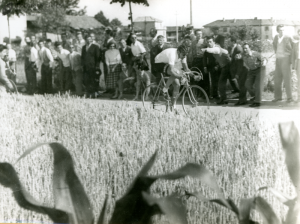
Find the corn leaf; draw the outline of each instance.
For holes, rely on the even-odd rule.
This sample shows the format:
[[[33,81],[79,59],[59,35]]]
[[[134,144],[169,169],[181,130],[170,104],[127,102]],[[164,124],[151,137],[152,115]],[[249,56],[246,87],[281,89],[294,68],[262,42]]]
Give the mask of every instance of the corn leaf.
[[[0,163],[0,184],[4,186],[5,187],[10,188],[13,192],[14,197],[19,206],[25,209],[39,213],[48,215],[51,220],[56,223],[68,223],[69,219],[67,213],[62,211],[58,209],[46,207],[44,206],[33,198],[23,187],[15,170],[11,164],[7,163]]]
[[[250,214],[253,203],[255,198],[244,198],[240,200],[239,213],[239,222],[245,224],[249,224],[250,222]]]
[[[254,205],[256,210],[260,213],[264,220],[267,224],[281,224],[281,222],[280,221],[271,207],[262,197],[256,197],[254,201]]]
[[[294,186],[295,186],[298,196],[299,197],[300,197],[299,192],[300,194],[300,156],[299,145],[300,147],[299,140],[300,142],[299,134],[298,130],[295,125],[294,122],[285,122],[287,123],[283,123],[279,124],[279,128],[283,149],[285,153],[285,160],[290,177]]]
[[[26,150],[24,154],[18,159],[18,161],[26,156],[34,150],[43,145],[49,145],[52,150],[54,154],[54,162],[53,185],[53,189],[55,205],[56,208],[61,210],[67,212],[69,216],[69,222],[73,224],[90,224],[94,222],[93,214],[91,206],[87,196],[81,183],[75,172],[72,158],[71,156],[65,147],[58,143],[46,143],[44,144],[39,144]]]
[[[191,163],[186,164],[186,165],[171,173],[154,177],[153,178],[163,179],[168,180],[174,180],[188,176],[195,178],[199,178],[200,180],[211,188],[215,190],[218,194],[222,193],[212,172],[204,167],[205,166],[197,164]]]
[[[158,179],[174,180],[188,176],[195,177],[201,177],[205,176],[206,183],[209,183],[207,176],[207,172],[203,171],[203,169],[200,165],[194,164],[188,164],[184,166],[176,171],[168,174],[155,176],[147,176],[150,169],[153,165],[157,155],[157,151],[154,154],[144,166],[138,174],[134,180],[126,194],[120,199],[116,203],[115,208],[110,221],[111,224],[126,224],[130,223],[141,224],[146,224],[151,223],[151,217],[159,212],[158,207],[150,206],[145,200],[141,192],[145,192],[149,193],[150,186]],[[201,174],[197,174],[198,171]]]
[[[159,208],[157,212],[155,212],[156,208],[155,207],[153,213],[156,214],[163,214],[170,218],[171,222],[171,223],[178,224],[187,224],[186,211],[186,209],[182,202],[182,200],[178,197],[175,196],[177,195],[173,195],[166,197],[160,198],[156,198],[145,192],[143,192],[143,197],[147,204],[152,207],[154,206],[158,206],[158,208]]]
[[[262,187],[258,189],[259,191],[264,190],[268,190],[282,203],[289,207],[293,205],[294,203],[295,198],[292,198],[281,192],[273,188],[265,186],[266,187]]]
[[[102,209],[100,213],[100,214],[97,224],[104,224],[105,220],[105,213],[107,205],[108,197],[106,196]]]

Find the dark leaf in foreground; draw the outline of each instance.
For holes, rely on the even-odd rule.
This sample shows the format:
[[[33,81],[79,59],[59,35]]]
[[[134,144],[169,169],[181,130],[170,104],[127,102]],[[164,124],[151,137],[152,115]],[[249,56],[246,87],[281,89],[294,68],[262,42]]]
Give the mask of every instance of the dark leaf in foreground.
[[[182,202],[182,200],[178,197],[175,196],[177,195],[173,195],[166,197],[160,198],[156,198],[147,193],[143,192],[143,197],[149,206],[154,207],[152,212],[155,214],[163,214],[170,218],[171,222],[171,223],[175,224],[179,223],[186,224],[188,223],[186,217],[186,209]],[[155,207],[154,206],[158,206],[158,209]]]
[[[108,197],[106,196],[102,209],[100,213],[100,214],[97,224],[104,224],[105,220],[105,212],[106,210]]]
[[[297,198],[289,202],[289,210],[286,219],[286,224],[300,223],[300,149],[300,139],[298,130],[293,122],[287,122],[279,124],[279,128],[282,145],[285,153],[285,161],[289,175],[293,184],[295,187],[297,195]]]
[[[18,161],[26,156],[33,151],[39,147],[43,145],[49,145],[54,153],[54,162],[53,185],[53,189],[55,205],[56,208],[68,213],[70,223],[90,224],[94,222],[94,220],[91,206],[87,196],[81,183],[75,172],[72,158],[70,154],[65,147],[58,143],[47,143],[43,144],[39,144],[26,150],[24,154],[18,159]]]
[[[120,199],[116,203],[115,208],[110,221],[110,224],[126,224],[130,223],[141,224],[147,224],[151,223],[151,217],[156,214],[159,214],[160,209],[156,205],[151,206],[146,202],[141,192],[149,193],[150,186],[158,179],[173,180],[186,177],[186,176],[197,177],[202,176],[196,173],[201,171],[202,166],[195,164],[187,164],[178,170],[168,174],[155,176],[147,176],[148,172],[153,165],[157,154],[157,151],[143,167],[129,188],[126,194]],[[186,219],[182,216],[178,221]]]
[[[16,201],[19,205],[21,207],[25,209],[39,213],[48,215],[51,220],[56,223],[68,223],[68,217],[67,213],[62,211],[58,209],[50,208],[43,206],[42,205],[42,204],[38,202],[23,188],[21,184],[18,176],[11,164],[7,163],[0,163],[0,184],[12,190]]]
[[[285,122],[287,123],[283,123],[279,124],[279,128],[283,149],[285,153],[285,160],[290,177],[296,189],[297,193],[300,193],[300,149],[299,151],[300,141],[299,134],[298,130],[295,125],[294,122]],[[298,197],[300,196],[299,194]]]

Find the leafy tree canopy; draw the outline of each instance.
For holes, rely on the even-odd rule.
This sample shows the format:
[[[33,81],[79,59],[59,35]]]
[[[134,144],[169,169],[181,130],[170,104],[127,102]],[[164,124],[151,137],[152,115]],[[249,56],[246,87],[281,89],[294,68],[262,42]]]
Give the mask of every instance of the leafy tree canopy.
[[[104,25],[105,26],[109,26],[110,24],[108,17],[107,19],[106,17],[103,12],[104,11],[101,11],[95,15],[94,18]]]

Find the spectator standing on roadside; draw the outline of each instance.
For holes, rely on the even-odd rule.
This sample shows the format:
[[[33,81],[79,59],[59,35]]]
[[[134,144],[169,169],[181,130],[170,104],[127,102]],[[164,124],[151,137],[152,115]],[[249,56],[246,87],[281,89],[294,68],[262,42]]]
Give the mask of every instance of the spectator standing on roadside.
[[[29,93],[31,92],[30,87],[30,80],[32,70],[30,61],[31,51],[31,41],[29,37],[26,37],[25,40],[26,45],[25,45],[23,49],[24,59],[24,68],[26,79],[27,86],[26,87],[27,93]]]
[[[77,33],[76,45],[75,43],[76,47],[76,52],[78,52],[81,56],[82,48],[85,44],[86,44],[84,39],[83,38],[82,33],[83,32],[79,31]]]
[[[44,46],[44,42],[41,40],[38,42],[40,50],[38,52],[39,61],[41,62],[41,92],[44,93],[52,94],[52,68],[54,60],[52,55],[49,49]]]
[[[12,72],[16,72],[16,62],[17,60],[16,53],[12,48],[11,44],[7,44],[7,48],[8,60],[10,69],[11,69],[14,71]]]
[[[58,51],[57,54],[60,59],[61,59],[62,63],[62,68],[59,76],[60,88],[60,92],[68,91],[71,90],[72,86],[72,73],[69,56],[70,52],[67,50],[63,48],[62,43],[57,43],[57,45],[56,47]],[[69,48],[71,46],[70,44]]]
[[[153,47],[151,53],[150,51],[150,55],[151,67],[153,64],[152,73],[156,78],[157,85],[160,82],[161,78],[161,77],[160,73],[156,72],[155,67],[155,57],[159,54],[164,50],[170,48],[170,46],[166,43],[165,42],[165,37],[161,35],[160,34],[157,38],[157,40],[158,44],[157,44]]]
[[[67,34],[66,33],[62,33],[61,36],[61,41],[62,39],[61,46],[64,47],[62,48],[67,50],[70,51],[70,44],[68,40],[67,39]]]
[[[292,59],[293,69],[295,69],[297,74],[298,84],[298,95],[297,102],[300,103],[300,29],[298,29],[297,34],[298,34],[297,39],[299,40],[296,40],[293,48],[293,52]]]
[[[206,46],[203,36],[202,30],[198,29],[199,30],[195,30],[196,39],[192,42],[192,44],[191,48],[189,52],[189,58],[191,58],[192,62],[190,69],[193,71],[199,72],[200,71],[203,75],[203,79],[199,81],[199,86],[203,88],[208,95],[209,95],[210,91],[210,80],[209,73],[205,73],[204,71],[203,60],[204,53],[201,49],[205,47],[207,47]],[[200,96],[203,97],[205,96]]]
[[[236,106],[243,105],[247,104],[247,96],[246,98],[247,93],[247,89],[245,85],[246,83],[248,70],[247,69],[244,65],[243,58],[242,59],[241,55],[243,52],[243,47],[239,44],[237,43],[237,39],[234,37],[230,37],[228,43],[230,47],[228,48],[231,59],[231,64],[230,68],[231,76],[234,77],[238,77],[239,95],[239,99],[237,103],[235,103]]]
[[[216,103],[219,105],[227,104],[228,103],[227,99],[226,90],[227,79],[232,79],[230,72],[230,58],[228,54],[228,51],[215,44],[214,39],[213,37],[209,37],[207,38],[208,44],[208,48],[204,48],[201,50],[208,52],[208,53],[212,53],[216,60],[218,64],[216,68],[221,70],[221,72],[220,77],[218,83],[218,87],[220,94],[220,100]]]
[[[118,49],[116,49],[116,45],[114,42],[110,42],[108,46],[110,48],[105,52],[105,56],[106,64],[108,68],[108,72],[106,82],[106,88],[109,90],[114,90],[115,92],[113,96],[110,98],[115,99],[118,97],[118,91],[117,84],[120,78],[119,76],[122,70],[121,71],[121,66],[122,62],[120,53]]]
[[[219,44],[221,48],[224,48],[225,42],[225,38],[224,36],[219,34],[219,27],[213,27],[212,29],[214,42]]]
[[[274,98],[273,102],[277,102],[282,100],[282,83],[284,82],[285,89],[287,97],[287,103],[291,103],[293,102],[291,85],[291,67],[292,61],[291,57],[292,55],[293,45],[291,37],[288,36],[284,34],[284,25],[278,25],[277,28],[278,35],[275,36],[273,43],[273,47],[276,54],[276,63],[274,77]]]
[[[7,77],[5,70],[5,61],[4,63],[3,59],[7,54],[7,47],[1,44],[0,45],[0,92],[6,92],[6,90],[10,90],[13,91],[13,87],[8,78]]]
[[[75,86],[76,95],[79,96],[83,96],[82,88],[82,84],[83,74],[81,63],[81,55],[77,52],[75,51],[75,47],[76,46],[72,45],[70,46],[71,50],[71,53],[70,51],[69,57],[72,73],[72,77],[73,83]]]
[[[247,89],[252,97],[254,97],[254,100],[250,107],[258,107],[261,105],[262,95],[264,84],[264,80],[266,73],[265,64],[266,64],[262,57],[260,53],[251,50],[248,43],[245,43],[243,46],[244,53],[243,54],[243,61],[245,66],[248,70],[246,85]]]
[[[86,44],[83,46],[81,56],[82,63],[83,69],[83,74],[84,82],[86,89],[87,93],[87,97],[90,97],[95,98],[95,91],[96,93],[95,84],[97,78],[96,75],[96,68],[99,68],[100,56],[99,51],[97,46],[92,43],[92,39],[89,35],[86,40]]]

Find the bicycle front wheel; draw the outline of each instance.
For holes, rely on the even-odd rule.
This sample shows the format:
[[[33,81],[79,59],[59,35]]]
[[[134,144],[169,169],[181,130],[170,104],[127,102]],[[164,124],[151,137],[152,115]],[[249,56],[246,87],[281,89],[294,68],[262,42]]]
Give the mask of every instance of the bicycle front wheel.
[[[193,86],[186,87],[186,89],[183,93],[182,98],[182,104],[184,112],[188,115],[188,107],[193,108],[199,106],[204,106],[208,108],[209,108],[210,102],[209,104],[209,99],[206,92],[200,87],[196,85],[191,85]]]
[[[143,107],[144,107],[146,111],[156,110],[164,112],[166,112],[170,109],[170,102],[165,100],[163,96],[162,87],[158,86],[158,85],[153,83],[146,87],[143,93],[142,99],[143,103]]]

